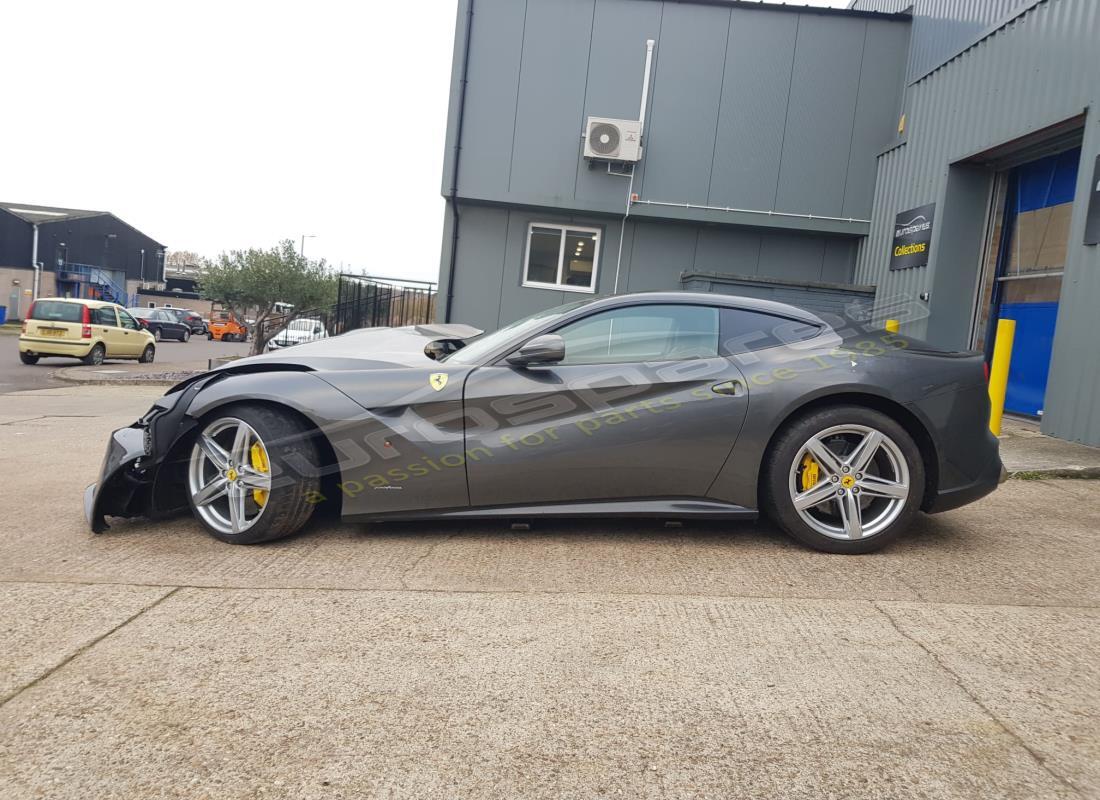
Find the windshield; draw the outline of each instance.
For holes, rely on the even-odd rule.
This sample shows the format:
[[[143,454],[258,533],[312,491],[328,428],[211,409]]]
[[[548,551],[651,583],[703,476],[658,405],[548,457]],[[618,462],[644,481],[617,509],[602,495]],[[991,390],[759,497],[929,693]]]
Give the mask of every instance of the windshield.
[[[547,322],[594,301],[595,297],[544,310],[514,322],[492,333],[481,335],[473,339],[463,348],[439,360],[454,364],[469,365],[479,363],[484,356],[492,352],[505,343],[515,338],[520,338],[528,332],[540,327]]]

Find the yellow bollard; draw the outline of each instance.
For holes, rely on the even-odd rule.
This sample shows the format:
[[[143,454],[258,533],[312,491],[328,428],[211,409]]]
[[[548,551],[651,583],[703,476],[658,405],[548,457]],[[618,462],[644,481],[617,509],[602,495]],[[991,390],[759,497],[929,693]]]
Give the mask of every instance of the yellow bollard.
[[[894,333],[898,333],[900,328],[900,324],[898,320],[894,319],[886,319],[885,322],[885,330]]]
[[[1000,435],[1014,337],[1016,322],[1010,319],[1000,319],[998,322],[988,388],[991,405],[989,426],[994,435]]]

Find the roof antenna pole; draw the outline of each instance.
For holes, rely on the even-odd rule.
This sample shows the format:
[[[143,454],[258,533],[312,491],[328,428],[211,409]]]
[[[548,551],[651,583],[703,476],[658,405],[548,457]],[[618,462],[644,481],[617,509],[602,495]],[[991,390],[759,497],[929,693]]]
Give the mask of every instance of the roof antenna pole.
[[[647,38],[646,45],[646,55],[642,90],[639,114],[639,142],[644,144],[643,138],[649,91],[652,57],[655,41]],[[633,199],[633,187],[636,164],[632,164],[627,194],[625,210],[621,226],[613,290],[613,294],[618,294],[622,252],[626,221],[629,215]]]

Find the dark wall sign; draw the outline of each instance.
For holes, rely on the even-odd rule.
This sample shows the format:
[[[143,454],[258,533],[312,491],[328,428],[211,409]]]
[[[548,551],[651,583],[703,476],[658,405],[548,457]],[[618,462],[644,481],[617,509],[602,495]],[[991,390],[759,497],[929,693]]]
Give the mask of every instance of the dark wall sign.
[[[1088,205],[1085,231],[1083,243],[1087,245],[1093,245],[1100,244],[1100,156],[1098,156],[1095,165]]]
[[[928,264],[935,204],[933,203],[899,213],[896,218],[890,265],[890,270],[896,270],[924,266]]]

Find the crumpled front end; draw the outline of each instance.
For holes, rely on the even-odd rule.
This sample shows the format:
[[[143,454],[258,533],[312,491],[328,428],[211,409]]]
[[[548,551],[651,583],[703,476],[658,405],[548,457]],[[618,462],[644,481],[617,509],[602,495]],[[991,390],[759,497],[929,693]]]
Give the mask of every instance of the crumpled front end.
[[[100,533],[109,527],[105,518],[109,516],[163,518],[187,509],[187,499],[182,493],[180,446],[194,426],[185,413],[191,399],[207,381],[199,381],[161,397],[146,414],[130,426],[114,431],[110,438],[98,481],[86,488],[84,498],[85,515],[93,532]]]

